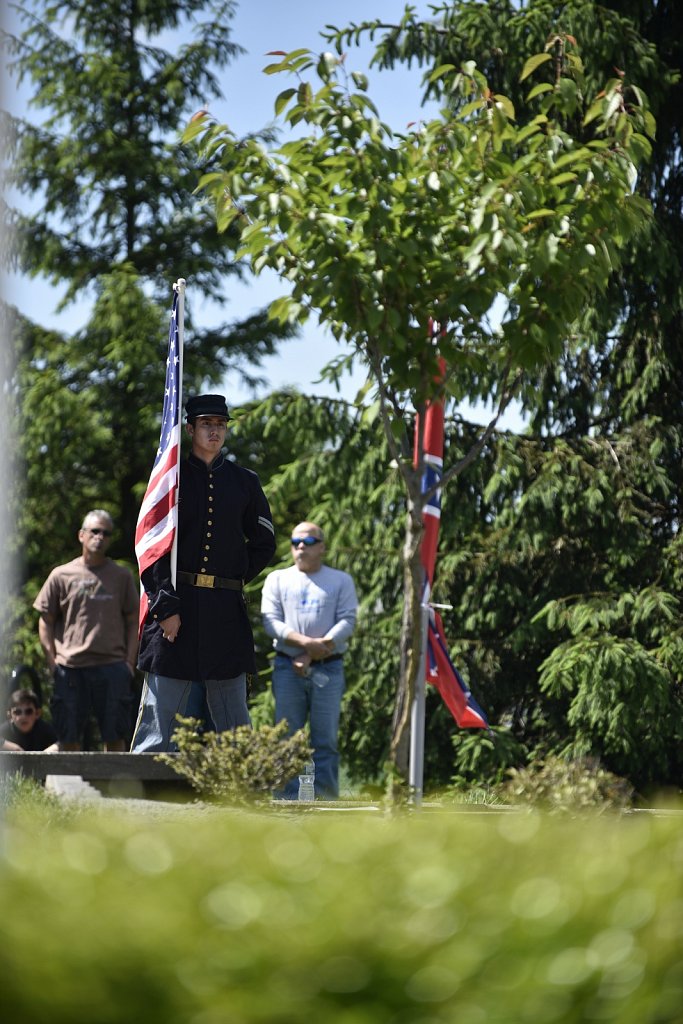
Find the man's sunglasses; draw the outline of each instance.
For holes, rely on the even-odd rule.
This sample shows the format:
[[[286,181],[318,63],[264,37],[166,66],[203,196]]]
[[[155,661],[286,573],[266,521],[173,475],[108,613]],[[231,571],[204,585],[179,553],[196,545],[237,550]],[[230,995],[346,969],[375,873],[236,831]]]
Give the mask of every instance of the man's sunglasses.
[[[320,538],[309,536],[304,537],[291,537],[291,545],[295,547],[302,544],[308,548],[322,542]]]
[[[17,707],[11,709],[11,713],[13,717],[26,717],[34,715],[36,713],[36,709],[33,707],[29,707],[21,708]]]
[[[112,537],[112,531],[100,528],[87,528],[90,533],[97,536],[101,535],[105,537]]]

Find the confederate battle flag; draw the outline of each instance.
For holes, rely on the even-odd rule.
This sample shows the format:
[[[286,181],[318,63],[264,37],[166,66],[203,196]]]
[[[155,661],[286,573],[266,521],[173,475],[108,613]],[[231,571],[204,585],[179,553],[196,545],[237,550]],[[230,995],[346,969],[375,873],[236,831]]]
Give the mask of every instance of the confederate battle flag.
[[[423,510],[424,533],[421,548],[421,559],[424,571],[423,605],[429,605],[435,567],[441,511],[441,488],[433,490],[440,481],[443,472],[444,420],[442,399],[438,398],[427,403],[424,419],[424,436],[423,441],[425,469],[422,480],[422,494],[432,492]],[[459,728],[489,728],[486,716],[475,700],[450,659],[440,615],[430,606],[428,630],[425,680],[437,688],[455,720]],[[415,466],[418,459],[419,421],[415,431]],[[440,367],[442,376],[446,365],[441,359]]]

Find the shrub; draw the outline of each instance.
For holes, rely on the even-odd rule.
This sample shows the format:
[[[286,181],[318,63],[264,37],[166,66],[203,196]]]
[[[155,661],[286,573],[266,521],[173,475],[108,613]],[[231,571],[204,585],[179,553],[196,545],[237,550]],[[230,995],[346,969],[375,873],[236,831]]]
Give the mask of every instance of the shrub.
[[[290,778],[300,772],[312,753],[304,729],[287,737],[287,723],[283,721],[274,726],[264,725],[254,730],[246,726],[225,732],[198,732],[199,723],[194,719],[177,716],[178,724],[174,737],[178,750],[177,754],[160,754],[157,759],[172,766],[177,773],[187,779],[194,789],[204,796],[242,803],[250,803],[268,798]]]
[[[457,789],[467,788],[471,784],[480,785],[483,780],[488,786],[502,783],[509,768],[527,759],[527,752],[523,745],[517,740],[509,728],[493,727],[488,730],[460,730],[453,733],[451,742],[453,746],[455,772],[450,784]]]
[[[510,780],[499,789],[506,802],[540,805],[553,813],[565,813],[589,808],[603,810],[612,809],[623,810],[630,806],[634,790],[629,782],[603,769],[595,759],[566,760],[557,756],[549,756],[543,760],[532,762],[528,767],[509,770]]]

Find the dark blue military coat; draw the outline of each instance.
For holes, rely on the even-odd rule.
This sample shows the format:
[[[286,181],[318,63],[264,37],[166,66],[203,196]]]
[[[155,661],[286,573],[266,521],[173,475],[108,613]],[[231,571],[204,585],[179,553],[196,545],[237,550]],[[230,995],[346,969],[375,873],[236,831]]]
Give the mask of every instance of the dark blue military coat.
[[[149,602],[149,610],[142,634],[138,664],[141,670],[180,679],[199,680],[232,678],[242,673],[255,671],[254,642],[243,593],[234,590],[211,589],[180,583],[174,588],[171,582],[170,556],[165,556],[143,573],[142,580]],[[192,454],[181,463],[177,568],[184,571],[249,582],[269,563],[275,551],[275,538],[269,506],[256,474],[230,461],[221,453],[210,466]],[[159,622],[175,613],[181,616],[180,630],[174,644],[164,639]]]

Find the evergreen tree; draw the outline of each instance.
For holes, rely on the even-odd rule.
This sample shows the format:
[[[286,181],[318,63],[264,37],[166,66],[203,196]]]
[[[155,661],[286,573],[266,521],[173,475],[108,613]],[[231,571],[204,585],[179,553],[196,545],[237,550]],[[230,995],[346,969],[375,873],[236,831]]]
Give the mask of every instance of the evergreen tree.
[[[93,506],[108,506],[119,526],[113,556],[132,559],[134,523],[157,443],[172,283],[179,277],[187,278],[185,391],[218,384],[228,369],[237,369],[254,381],[261,358],[273,352],[277,341],[293,333],[257,314],[241,322],[199,328],[196,314],[205,302],[224,303],[225,278],[243,273],[217,232],[206,204],[193,195],[197,181],[196,161],[179,142],[179,132],[194,112],[220,94],[219,70],[240,55],[231,35],[233,0],[165,0],[88,3],[83,0],[23,0],[16,7],[21,33],[4,37],[11,74],[32,87],[31,105],[41,113],[35,121],[3,115],[5,184],[22,198],[19,209],[4,208],[3,219],[12,230],[5,256],[9,265],[32,277],[40,276],[64,289],[63,307],[77,301],[91,308],[87,324],[71,337],[49,330],[17,314],[13,320],[17,362],[11,381],[24,427],[17,477],[24,482],[15,546],[20,551],[28,605],[37,585],[52,565],[70,555],[82,514]],[[26,634],[18,633],[17,648],[26,643]]]

